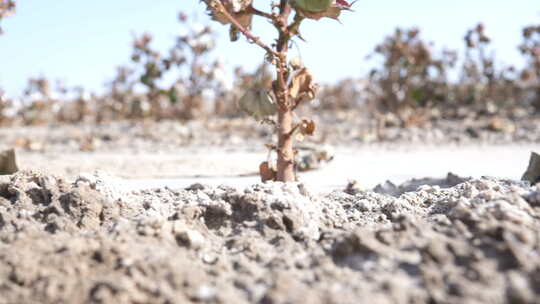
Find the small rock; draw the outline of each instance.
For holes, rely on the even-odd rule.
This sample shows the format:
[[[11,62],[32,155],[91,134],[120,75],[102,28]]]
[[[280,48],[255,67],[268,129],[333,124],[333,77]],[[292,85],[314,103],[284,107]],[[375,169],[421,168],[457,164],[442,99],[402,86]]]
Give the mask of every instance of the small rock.
[[[197,249],[202,247],[205,243],[205,239],[203,235],[199,232],[195,230],[187,229],[185,229],[185,230],[177,232],[175,237],[178,244],[182,246],[187,246],[193,249]]]
[[[479,131],[476,129],[472,127],[467,127],[466,130],[465,130],[468,135],[472,138],[479,138],[480,136]]]
[[[191,185],[186,188],[185,189],[185,190],[190,191],[202,190],[206,187],[200,183],[195,183]]]
[[[207,253],[202,256],[202,260],[204,263],[213,265],[214,264],[218,261],[218,256],[214,254]]]
[[[382,184],[378,184],[373,190],[373,192],[379,193],[381,194],[385,194],[393,196],[397,196],[399,193],[399,189],[395,184],[390,181],[387,181]]]
[[[357,180],[350,180],[347,185],[344,191],[346,193],[352,195],[354,195],[362,191],[362,188]]]
[[[209,301],[215,298],[217,294],[217,289],[207,284],[203,284],[197,288],[197,290],[195,298],[200,301]]]
[[[104,195],[110,199],[114,201],[121,199],[127,192],[126,184],[120,179],[105,172],[96,171],[93,173],[82,173],[75,179],[74,185],[80,185],[85,184],[92,189],[96,190]]]

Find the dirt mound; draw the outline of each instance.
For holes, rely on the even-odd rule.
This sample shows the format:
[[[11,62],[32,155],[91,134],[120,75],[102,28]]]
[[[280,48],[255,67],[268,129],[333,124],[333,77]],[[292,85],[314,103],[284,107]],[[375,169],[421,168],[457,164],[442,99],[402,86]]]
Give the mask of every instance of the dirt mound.
[[[521,183],[491,179],[472,179],[448,188],[424,186],[396,197],[362,190],[352,195],[339,191],[319,196],[313,196],[304,184],[259,183],[241,190],[226,186],[210,187],[196,184],[185,190],[158,189],[133,192],[122,191],[121,186],[101,176],[84,176],[70,184],[61,178],[22,171],[0,185],[0,303],[190,303],[357,303],[369,299],[371,303],[534,303],[540,295],[540,189]]]

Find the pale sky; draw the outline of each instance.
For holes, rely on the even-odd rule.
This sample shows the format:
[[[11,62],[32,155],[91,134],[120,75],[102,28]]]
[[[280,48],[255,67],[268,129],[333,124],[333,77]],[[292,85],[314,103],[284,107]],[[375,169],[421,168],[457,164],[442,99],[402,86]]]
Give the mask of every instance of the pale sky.
[[[131,50],[132,33],[151,32],[155,37],[155,47],[164,51],[173,45],[175,36],[182,31],[176,17],[181,10],[189,14],[198,14],[200,22],[205,23],[209,20],[204,14],[204,5],[197,0],[95,0],[91,1],[71,0],[19,0],[17,14],[2,21],[5,33],[0,39],[0,85],[11,97],[20,95],[29,77],[42,75],[52,79],[62,79],[70,86],[80,85],[93,91],[102,91],[104,82],[114,77],[116,66],[128,63]],[[467,29],[482,21],[486,26],[487,33],[493,40],[493,47],[499,62],[521,66],[523,62],[516,46],[521,42],[521,29],[526,25],[534,23],[540,24],[540,0],[459,0],[447,1],[425,0],[359,0],[354,6],[354,12],[344,12],[340,23],[329,19],[317,22],[309,20],[303,23],[301,30],[306,42],[298,42],[303,60],[321,82],[332,82],[345,77],[363,77],[375,63],[364,59],[383,38],[392,33],[396,27],[419,27],[425,40],[435,42],[435,48],[463,49],[463,37]],[[230,66],[242,65],[249,69],[256,67],[262,60],[263,52],[253,45],[248,45],[244,42],[229,43],[226,28],[217,23],[213,24],[219,35],[217,53]],[[274,32],[266,22],[256,22],[253,31],[263,37]],[[270,1],[255,0],[255,7],[264,10]]]

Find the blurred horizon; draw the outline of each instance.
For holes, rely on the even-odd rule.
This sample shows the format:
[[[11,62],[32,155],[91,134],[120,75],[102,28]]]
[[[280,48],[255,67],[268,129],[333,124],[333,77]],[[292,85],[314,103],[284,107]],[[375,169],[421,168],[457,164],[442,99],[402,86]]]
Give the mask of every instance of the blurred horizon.
[[[0,38],[0,87],[11,97],[21,96],[29,78],[42,76],[54,81],[60,80],[70,87],[81,86],[92,92],[103,93],[105,82],[114,78],[116,67],[130,62],[133,35],[148,32],[154,36],[153,46],[160,51],[165,51],[174,44],[175,37],[183,31],[177,20],[178,13],[182,11],[196,18],[200,23],[211,25],[218,35],[216,53],[228,67],[241,66],[248,70],[254,70],[262,61],[264,53],[258,47],[248,44],[243,40],[232,44],[228,39],[228,28],[212,21],[204,14],[205,6],[197,1],[160,0],[152,1],[105,1],[79,2],[64,0],[58,0],[53,2],[41,1],[18,2],[16,14],[2,21],[2,26],[5,32]],[[540,22],[540,1],[522,0],[519,5],[500,0],[491,1],[479,0],[472,3],[462,0],[444,3],[435,3],[425,0],[412,0],[405,3],[393,1],[374,1],[360,0],[354,6],[354,12],[344,12],[340,23],[333,20],[311,21],[303,23],[301,31],[307,43],[297,42],[303,60],[321,82],[335,82],[340,79],[364,77],[377,62],[373,59],[368,62],[365,58],[380,43],[398,27],[405,28],[416,27],[420,29],[422,39],[434,43],[434,50],[441,51],[445,48],[458,51],[463,54],[464,45],[463,38],[467,30],[479,23],[485,24],[487,35],[492,38],[491,49],[495,51],[496,64],[522,67],[523,59],[517,48],[522,39],[521,31],[524,26]],[[254,25],[253,32],[264,40],[274,29],[260,18]],[[265,9],[268,1],[254,0],[256,8]],[[293,46],[294,54],[298,48]]]

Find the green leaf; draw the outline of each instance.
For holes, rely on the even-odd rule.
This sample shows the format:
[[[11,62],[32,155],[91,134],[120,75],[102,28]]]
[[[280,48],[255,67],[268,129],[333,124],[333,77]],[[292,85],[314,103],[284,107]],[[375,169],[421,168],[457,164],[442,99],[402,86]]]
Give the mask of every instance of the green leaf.
[[[259,121],[269,116],[274,115],[277,111],[277,106],[275,101],[273,97],[267,89],[259,88],[250,88],[239,101],[239,106],[241,110],[254,118]]]
[[[176,104],[178,101],[178,95],[177,91],[173,86],[168,92],[168,96],[170,101],[172,104]]]
[[[334,1],[332,0],[293,0],[293,6],[294,6],[304,11],[311,12],[321,12],[325,11],[330,8]]]
[[[333,19],[338,20],[342,10],[350,10],[352,4],[350,4],[344,0],[291,0],[292,5],[299,14],[309,19],[318,20],[325,17]]]
[[[141,84],[142,83],[147,86],[151,86],[151,81],[150,77],[146,74],[145,74],[140,77]]]

